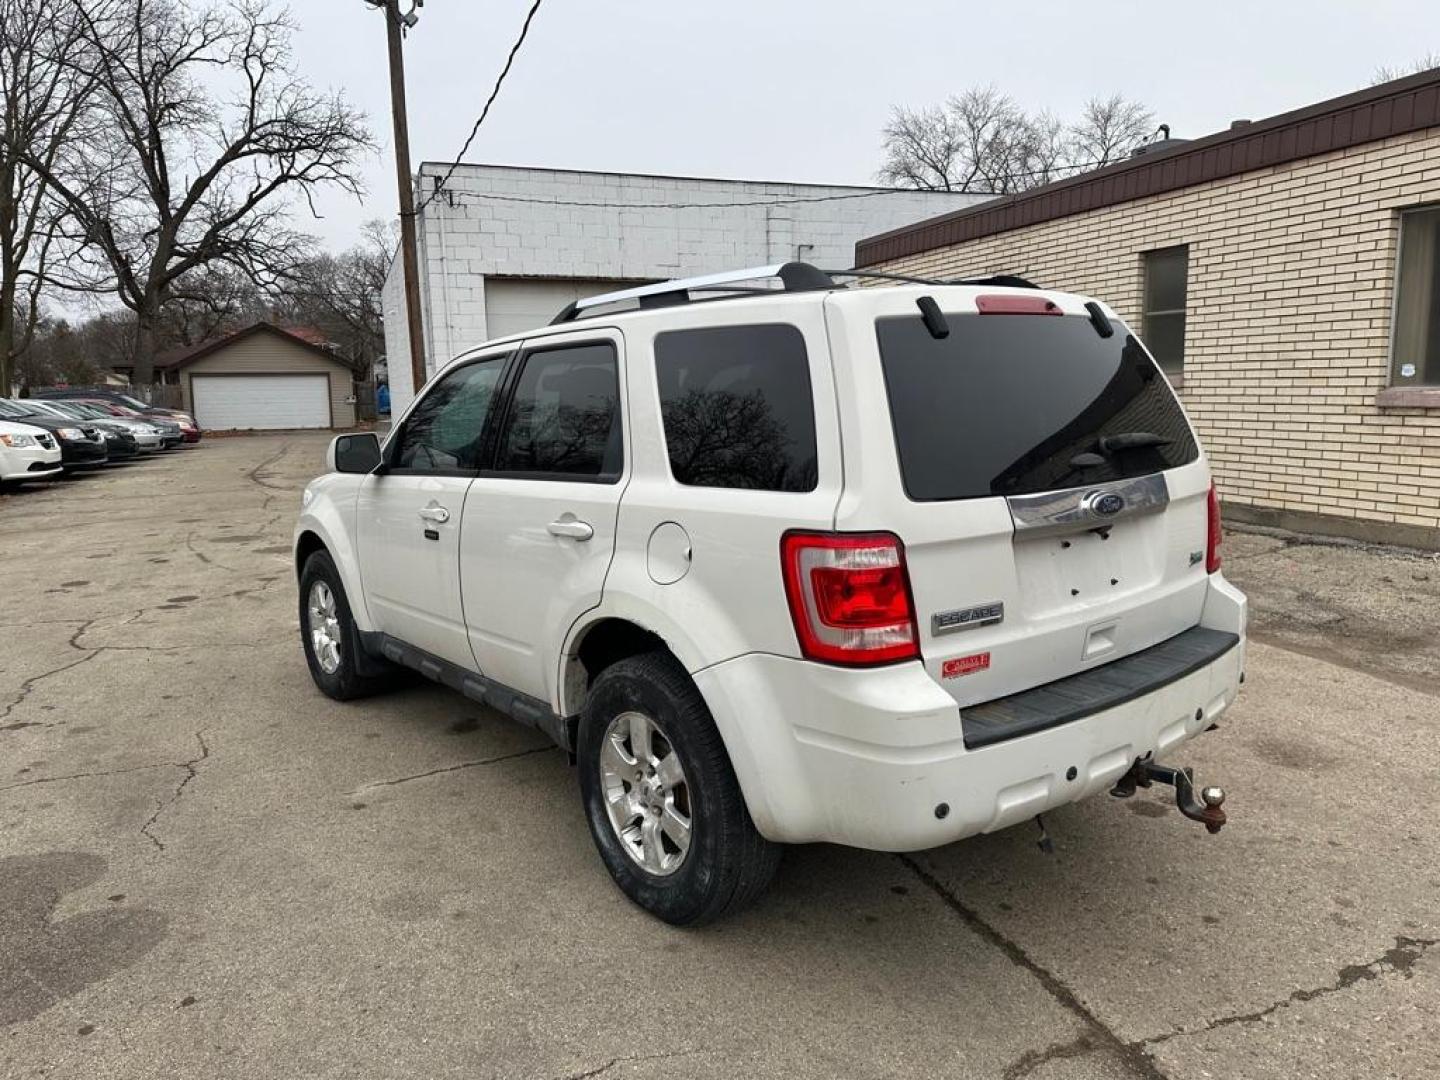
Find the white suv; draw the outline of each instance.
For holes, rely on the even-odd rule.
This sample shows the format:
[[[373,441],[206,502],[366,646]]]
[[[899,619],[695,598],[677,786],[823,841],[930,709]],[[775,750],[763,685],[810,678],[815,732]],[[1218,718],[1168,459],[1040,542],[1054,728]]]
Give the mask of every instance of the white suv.
[[[1219,789],[1194,792],[1189,771],[1161,767],[1155,760],[1209,727],[1236,696],[1244,668],[1245,598],[1220,575],[1218,508],[1206,461],[1168,382],[1138,339],[1104,304],[1009,279],[848,289],[803,263],[633,289],[571,305],[549,327],[476,347],[436,374],[381,445],[374,435],[340,435],[330,447],[329,472],[308,485],[295,538],[302,636],[314,682],[335,699],[373,692],[396,665],[411,667],[540,730],[573,755],[590,831],[614,880],[636,903],[673,924],[703,923],[753,899],[768,884],[783,844],[823,841],[889,851],[923,849],[1008,826],[1109,788],[1121,796],[1156,779],[1175,784],[1180,808],[1215,831],[1224,821]],[[744,287],[772,275],[784,288]]]

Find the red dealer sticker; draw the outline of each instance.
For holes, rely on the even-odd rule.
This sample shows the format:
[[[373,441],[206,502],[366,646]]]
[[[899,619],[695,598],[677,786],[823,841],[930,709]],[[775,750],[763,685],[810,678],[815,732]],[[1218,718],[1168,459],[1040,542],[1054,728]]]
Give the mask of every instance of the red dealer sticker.
[[[990,652],[986,652],[944,661],[942,665],[942,677],[947,679],[958,677],[989,668],[991,656]]]

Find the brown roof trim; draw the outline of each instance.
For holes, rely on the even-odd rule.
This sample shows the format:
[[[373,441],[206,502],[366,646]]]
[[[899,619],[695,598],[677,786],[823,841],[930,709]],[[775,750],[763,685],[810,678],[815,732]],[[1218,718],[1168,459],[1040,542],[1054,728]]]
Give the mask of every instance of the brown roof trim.
[[[1237,175],[1440,125],[1440,72],[1440,67],[1192,141],[1172,149],[1143,156],[857,241],[855,265],[863,267],[1118,204]]]
[[[350,364],[337,353],[311,342],[269,322],[259,321],[239,331],[201,343],[191,351],[178,357],[166,360],[163,366],[167,369],[179,369],[210,355],[222,348],[262,332],[267,332],[307,349],[342,367],[351,368]]]

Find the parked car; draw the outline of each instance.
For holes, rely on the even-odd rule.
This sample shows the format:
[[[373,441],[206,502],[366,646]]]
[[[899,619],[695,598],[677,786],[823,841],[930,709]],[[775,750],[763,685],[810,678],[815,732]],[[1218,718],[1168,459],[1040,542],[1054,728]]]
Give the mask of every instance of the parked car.
[[[184,411],[151,405],[132,396],[118,391],[102,388],[64,388],[38,391],[34,396],[49,399],[81,400],[98,403],[103,402],[123,407],[133,414],[168,418],[193,429],[193,437],[187,437],[185,441],[192,442],[198,441],[201,436],[200,428],[192,414]]]
[[[70,403],[87,406],[110,418],[145,422],[157,428],[161,432],[162,448],[169,449],[180,446],[187,441],[187,436],[180,421],[156,414],[140,413],[126,406],[114,404],[104,400],[66,399]],[[188,441],[198,441],[198,433],[195,438]]]
[[[92,468],[106,464],[108,457],[106,440],[99,428],[83,422],[59,419],[29,405],[29,399],[0,399],[0,419],[16,421],[47,430],[55,436],[62,452],[62,465],[67,470]]]
[[[60,446],[50,432],[33,425],[0,420],[0,488],[55,476],[62,472]]]
[[[574,756],[587,824],[609,873],[634,902],[672,924],[701,923],[743,905],[764,890],[784,844],[822,841],[885,851],[920,850],[1013,825],[1097,792],[1172,783],[1180,811],[1216,832],[1224,823],[1224,793],[1156,760],[1208,729],[1236,696],[1244,672],[1246,599],[1221,574],[1219,506],[1204,454],[1170,385],[1134,332],[1104,303],[1007,278],[844,290],[814,267],[795,265],[643,287],[571,304],[550,327],[478,347],[445,367],[408,407],[383,446],[373,434],[339,436],[303,498],[294,544],[302,644],[315,685],[342,701],[381,689],[393,665],[412,667],[543,732]],[[778,276],[785,289],[733,290],[764,276]],[[709,285],[732,293],[697,304]]]
[[[163,447],[159,429],[143,421],[111,416],[98,409],[77,402],[24,399],[29,407],[43,411],[60,419],[83,422],[99,428],[107,440],[107,450],[111,458],[130,458],[140,453],[158,451]]]

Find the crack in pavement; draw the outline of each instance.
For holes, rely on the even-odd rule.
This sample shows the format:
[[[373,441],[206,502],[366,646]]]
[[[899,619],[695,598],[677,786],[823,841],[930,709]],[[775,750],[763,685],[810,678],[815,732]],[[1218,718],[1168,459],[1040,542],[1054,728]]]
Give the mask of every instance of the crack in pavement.
[[[25,679],[20,685],[17,695],[0,709],[0,722],[8,719],[24,702],[40,683],[92,661],[104,652],[123,652],[146,651],[164,652],[200,648],[259,648],[278,643],[261,641],[238,643],[198,643],[183,645],[109,645],[91,646],[83,644],[81,640],[95,624],[128,615],[116,624],[116,629],[133,623],[151,611],[159,610],[160,604],[147,607],[99,615],[87,620],[51,620],[53,625],[77,625],[78,629],[67,640],[68,646],[87,655]],[[284,575],[278,575],[258,586],[242,588],[211,596],[201,596],[191,603],[197,604],[252,595],[267,591],[275,584],[286,579]]]
[[[558,1080],[588,1080],[602,1075],[617,1065],[648,1061],[671,1060],[688,1056],[693,1056],[706,1052],[703,1048],[614,1057],[600,1066],[578,1072],[566,1074]]]
[[[1440,939],[1423,939],[1397,935],[1394,946],[1376,959],[1364,964],[1346,966],[1340,969],[1334,982],[1320,987],[1295,990],[1285,997],[1262,1009],[1215,1018],[1196,1028],[1184,1028],[1133,1042],[1131,1046],[1137,1048],[1156,1045],[1178,1037],[1204,1034],[1227,1026],[1261,1022],[1279,1010],[1345,991],[1359,983],[1377,980],[1389,973],[1397,973],[1407,979],[1413,977],[1412,967],[1429,949],[1440,943]]]
[[[270,466],[277,462],[288,453],[291,447],[291,443],[284,443],[277,452],[269,457],[246,472],[246,478],[260,487],[269,491],[284,492],[294,492],[294,488],[268,483],[269,475],[262,476]]]
[[[1031,974],[1058,1005],[1078,1020],[1095,1040],[1094,1050],[1109,1050],[1124,1065],[1130,1074],[1143,1080],[1169,1080],[1140,1044],[1124,1041],[1091,1010],[1081,1002],[1077,994],[1058,977],[1029,956],[1021,946],[984,920],[976,910],[967,905],[912,856],[901,854],[896,858],[959,916],[967,927],[1006,956],[1013,965]]]
[[[552,743],[514,752],[437,768],[420,773],[392,779],[367,782],[354,789],[343,793],[348,796],[377,787],[398,785],[421,779],[476,767],[494,764],[551,750],[557,749]]]
[[[38,778],[0,786],[0,792],[26,787],[85,778],[96,778],[164,768],[184,768],[184,763],[160,762],[151,764],[133,766],[115,769]]]
[[[99,655],[98,649],[68,663],[26,679],[20,684],[19,692],[13,700],[6,704],[0,714],[0,720],[8,719],[16,708],[24,702],[41,682],[89,662]]]
[[[4,711],[0,713],[0,720],[8,719],[16,708],[24,702],[41,682],[93,660],[98,654],[98,650],[90,651],[78,643],[79,639],[98,619],[79,621],[78,627],[66,643],[73,649],[88,652],[85,656],[42,673],[27,678],[20,684],[18,696],[4,706]]]
[[[188,784],[198,776],[198,765],[208,759],[210,751],[203,737],[203,731],[196,731],[195,736],[201,751],[198,757],[193,758],[176,766],[186,769],[186,773],[170,798],[160,803],[150,817],[140,829],[141,834],[147,837],[158,850],[165,851],[165,844],[150,830],[156,825],[162,813],[179,801]]]
[[[1083,1033],[1075,1039],[1053,1044],[1045,1048],[1027,1051],[1005,1068],[1002,1073],[1003,1080],[1018,1080],[1029,1075],[1044,1065],[1054,1061],[1065,1060],[1082,1057],[1097,1049],[1088,1033]]]

